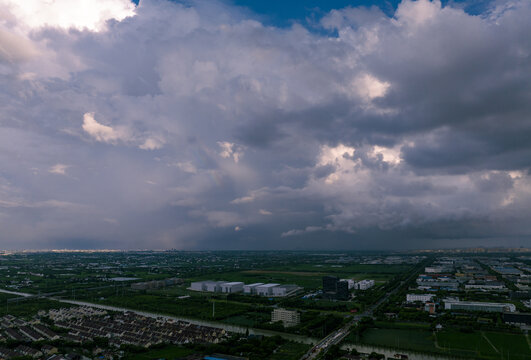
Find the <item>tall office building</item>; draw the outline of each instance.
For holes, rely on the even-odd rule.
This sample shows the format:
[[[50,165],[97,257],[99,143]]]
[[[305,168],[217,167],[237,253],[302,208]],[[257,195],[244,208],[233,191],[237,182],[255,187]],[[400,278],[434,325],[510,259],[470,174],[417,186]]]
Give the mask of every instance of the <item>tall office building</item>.
[[[323,293],[335,293],[337,290],[337,282],[339,281],[338,277],[332,276],[325,276],[322,278],[323,282]]]
[[[326,276],[322,278],[323,282],[323,297],[331,299],[342,300],[348,300],[350,297],[349,286],[348,281],[339,280],[339,278],[334,276]]]
[[[350,298],[350,294],[348,285],[348,281],[338,281],[336,284],[337,291],[336,292],[336,299],[341,300],[347,300]]]

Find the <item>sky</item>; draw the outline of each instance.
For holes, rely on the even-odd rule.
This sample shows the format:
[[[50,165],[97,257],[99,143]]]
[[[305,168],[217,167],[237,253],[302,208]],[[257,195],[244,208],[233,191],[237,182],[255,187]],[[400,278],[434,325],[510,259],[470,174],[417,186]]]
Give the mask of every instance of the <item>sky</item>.
[[[102,248],[123,249],[368,249],[389,250],[483,246],[531,246],[531,6],[530,0],[404,1],[235,1],[103,0],[0,0],[0,249]]]

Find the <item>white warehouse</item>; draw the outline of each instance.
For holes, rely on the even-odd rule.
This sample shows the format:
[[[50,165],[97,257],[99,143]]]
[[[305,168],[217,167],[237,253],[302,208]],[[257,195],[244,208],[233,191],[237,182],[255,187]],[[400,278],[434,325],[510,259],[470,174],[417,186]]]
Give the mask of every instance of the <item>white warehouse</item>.
[[[292,284],[282,285],[275,283],[270,283],[266,284],[262,283],[245,284],[242,282],[237,282],[215,281],[208,280],[206,281],[191,282],[190,290],[207,292],[228,293],[226,294],[236,293],[240,293],[242,292],[247,295],[273,296],[277,297],[290,296],[302,288]]]
[[[256,295],[257,293],[256,287],[263,285],[265,283],[254,283],[252,284],[248,284],[243,286],[243,290],[244,294]]]
[[[221,292],[226,293],[236,293],[241,292],[243,291],[244,283],[242,282],[229,282],[221,284]]]
[[[257,295],[265,296],[269,296],[273,295],[273,288],[278,286],[281,284],[272,283],[268,283],[270,284],[264,284],[256,287]]]

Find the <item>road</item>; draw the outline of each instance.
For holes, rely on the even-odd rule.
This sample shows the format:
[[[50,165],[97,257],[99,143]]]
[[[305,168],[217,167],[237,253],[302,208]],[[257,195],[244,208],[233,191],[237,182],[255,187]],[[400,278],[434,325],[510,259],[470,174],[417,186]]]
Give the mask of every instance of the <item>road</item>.
[[[377,302],[373,304],[362,313],[354,317],[354,319],[341,328],[328,335],[306,353],[300,360],[311,360],[316,358],[319,354],[323,354],[327,352],[330,346],[338,344],[347,336],[348,336],[353,325],[357,324],[363,317],[372,317],[373,311],[377,308],[391,296],[401,289],[405,284],[418,275],[419,271],[413,271],[411,275],[406,280],[402,281],[394,288],[381,297]]]

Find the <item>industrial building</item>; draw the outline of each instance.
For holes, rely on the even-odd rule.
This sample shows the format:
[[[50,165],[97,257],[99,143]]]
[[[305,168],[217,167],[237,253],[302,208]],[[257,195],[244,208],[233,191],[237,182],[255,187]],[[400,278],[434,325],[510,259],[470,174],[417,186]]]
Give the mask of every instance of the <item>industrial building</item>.
[[[499,282],[495,281],[478,281],[472,280],[467,284],[465,285],[465,289],[468,290],[507,290],[504,283]]]
[[[418,277],[416,281],[419,289],[428,290],[445,290],[454,291],[458,290],[459,284],[457,280],[447,277],[442,277],[427,275],[422,274]]]
[[[275,283],[270,283],[266,284],[262,283],[245,284],[242,282],[209,281],[200,281],[191,283],[190,289],[196,291],[227,293],[229,294],[234,293],[242,293],[249,295],[272,296],[279,297],[288,296],[296,292],[302,288],[293,284],[282,285]]]
[[[407,294],[406,296],[406,300],[408,303],[417,302],[430,302],[436,296],[432,294]]]
[[[243,290],[244,294],[255,295],[257,294],[256,289],[259,286],[265,284],[263,283],[254,283],[252,284],[248,284],[243,286]]]
[[[221,292],[221,286],[222,284],[226,284],[228,282],[220,281],[201,281],[197,282],[192,282],[191,285],[190,289],[196,291],[217,292]]]
[[[221,292],[224,293],[235,293],[242,292],[243,290],[244,283],[242,282],[228,282],[220,285],[221,287]]]
[[[272,283],[268,283],[270,284],[266,284],[260,285],[256,287],[257,295],[266,296],[272,296],[273,294],[273,288],[280,285],[281,284]]]
[[[443,300],[445,305],[445,310],[457,310],[470,311],[493,312],[515,312],[516,308],[514,304],[506,303],[477,302],[460,301],[454,298],[448,298]]]
[[[273,310],[271,316],[271,321],[274,322],[282,321],[284,327],[291,327],[300,324],[300,316],[299,312],[292,310],[287,310],[282,308],[278,308]]]

